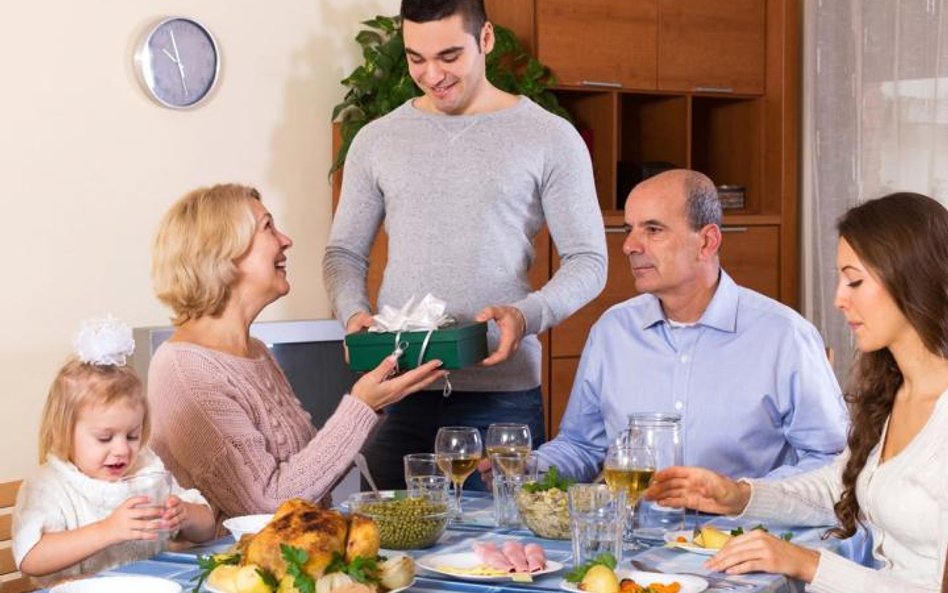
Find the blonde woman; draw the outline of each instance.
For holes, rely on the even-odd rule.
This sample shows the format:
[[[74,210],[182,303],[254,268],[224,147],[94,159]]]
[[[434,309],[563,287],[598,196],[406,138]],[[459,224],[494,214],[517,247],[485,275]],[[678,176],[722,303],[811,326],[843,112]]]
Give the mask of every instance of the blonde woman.
[[[391,379],[394,362],[389,358],[358,381],[323,427],[316,430],[266,346],[249,335],[250,326],[264,307],[288,293],[287,252],[293,242],[278,229],[255,189],[238,185],[219,185],[192,191],[175,203],[163,218],[154,244],[153,279],[158,298],[172,309],[177,330],[157,351],[149,368],[148,397],[154,411],[154,448],[181,483],[200,488],[215,508],[219,520],[234,515],[272,512],[284,500],[297,497],[315,501],[323,498],[350,467],[354,457],[381,421],[378,411],[446,375],[436,360]]]

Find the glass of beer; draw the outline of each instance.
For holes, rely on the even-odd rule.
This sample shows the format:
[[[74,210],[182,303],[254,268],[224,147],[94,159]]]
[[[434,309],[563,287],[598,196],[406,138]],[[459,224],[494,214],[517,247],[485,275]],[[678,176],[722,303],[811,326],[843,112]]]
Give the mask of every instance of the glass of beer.
[[[462,517],[461,497],[464,482],[475,470],[483,452],[483,447],[480,433],[476,428],[468,427],[448,426],[439,429],[435,441],[435,453],[438,465],[453,483],[456,503],[456,512],[455,521],[460,522]]]
[[[632,445],[621,442],[616,442],[609,446],[604,463],[604,478],[607,485],[614,491],[625,491],[628,510],[623,538],[627,550],[636,550],[641,548],[633,538],[635,507],[647,488],[656,470],[656,461],[653,451],[648,447],[637,444]]]

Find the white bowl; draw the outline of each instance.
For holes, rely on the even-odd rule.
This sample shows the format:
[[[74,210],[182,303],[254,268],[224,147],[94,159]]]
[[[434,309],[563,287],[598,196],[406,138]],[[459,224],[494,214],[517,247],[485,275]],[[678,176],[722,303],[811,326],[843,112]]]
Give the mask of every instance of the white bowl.
[[[246,534],[255,534],[264,528],[273,518],[273,514],[258,514],[256,515],[249,515],[233,517],[228,519],[223,522],[223,526],[229,531],[236,541],[239,541],[242,536]]]
[[[131,592],[140,593],[179,593],[183,591],[182,586],[175,582],[167,579],[147,576],[115,576],[113,577],[100,577],[71,581],[56,586],[51,589],[49,593],[127,593]]]

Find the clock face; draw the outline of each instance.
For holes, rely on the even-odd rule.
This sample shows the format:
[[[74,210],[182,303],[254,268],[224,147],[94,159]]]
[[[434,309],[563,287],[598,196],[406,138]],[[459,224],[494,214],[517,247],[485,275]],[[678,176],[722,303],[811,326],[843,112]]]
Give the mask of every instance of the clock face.
[[[176,17],[163,20],[152,28],[143,41],[136,55],[136,62],[142,82],[149,95],[160,104],[172,108],[187,108],[195,106],[209,95],[217,80],[220,64],[218,49],[213,37],[205,27],[192,19]]]

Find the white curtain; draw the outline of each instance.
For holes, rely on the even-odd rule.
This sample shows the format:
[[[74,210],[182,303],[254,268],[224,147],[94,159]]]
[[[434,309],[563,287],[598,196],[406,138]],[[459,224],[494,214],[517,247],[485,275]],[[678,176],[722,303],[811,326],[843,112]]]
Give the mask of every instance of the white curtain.
[[[836,354],[836,371],[842,380],[854,354],[847,326],[832,304],[837,278],[835,267],[836,236],[835,221],[846,209],[858,203],[894,191],[913,191],[929,195],[948,205],[948,0],[804,0],[803,113],[803,200],[802,219],[804,314],[818,327]]]

